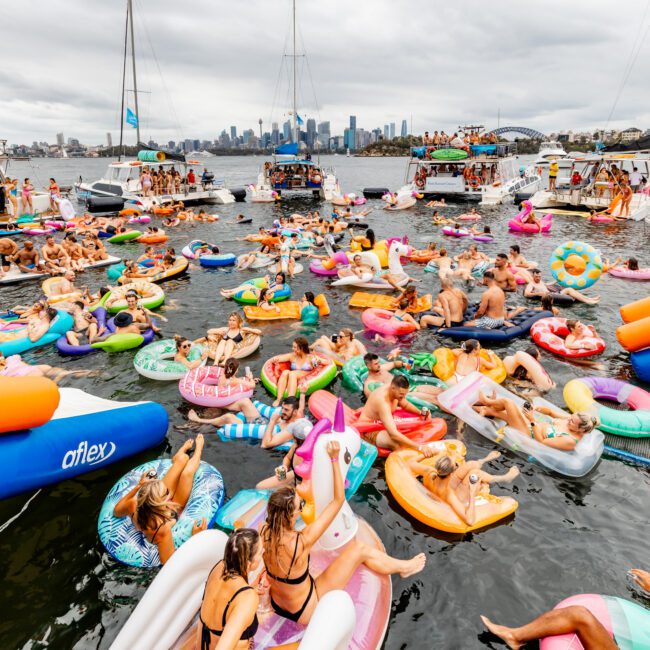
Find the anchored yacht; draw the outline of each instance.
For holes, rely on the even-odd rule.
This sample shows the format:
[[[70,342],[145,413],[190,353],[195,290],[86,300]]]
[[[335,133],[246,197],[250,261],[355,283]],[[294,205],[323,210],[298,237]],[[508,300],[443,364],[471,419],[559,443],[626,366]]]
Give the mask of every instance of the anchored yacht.
[[[546,163],[553,159],[560,159],[568,157],[569,155],[558,141],[543,141],[540,145],[538,156],[534,164],[541,164]]]

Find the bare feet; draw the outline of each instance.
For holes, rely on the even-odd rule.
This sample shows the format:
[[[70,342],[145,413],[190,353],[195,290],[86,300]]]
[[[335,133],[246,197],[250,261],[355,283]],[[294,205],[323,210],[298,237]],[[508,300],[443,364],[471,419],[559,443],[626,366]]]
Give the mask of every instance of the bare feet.
[[[520,472],[519,468],[517,467],[513,467],[500,479],[503,481],[512,481],[519,476]]]
[[[493,623],[486,617],[481,615],[481,620],[490,632],[504,641],[508,646],[510,648],[514,650],[519,650],[523,644],[518,642],[515,637],[514,634],[510,628]]]
[[[198,423],[203,423],[203,421],[197,414],[195,410],[191,409],[188,413],[188,419],[193,422]]]
[[[491,452],[490,452],[485,459],[485,462],[488,462],[494,460],[498,458],[502,455],[501,452],[495,450]]]
[[[403,571],[399,572],[402,578],[406,578],[419,572],[422,571],[426,563],[426,557],[424,553],[420,553],[414,557],[410,560],[404,562],[405,567]]]
[[[173,457],[173,461],[180,460],[182,456],[185,456],[185,461],[189,460],[189,457],[187,453],[194,443],[195,442],[191,439],[186,440],[179,450],[176,453]]]
[[[199,433],[197,435],[195,439],[195,455],[196,455],[200,458],[203,450],[204,444],[204,438],[203,434]]]

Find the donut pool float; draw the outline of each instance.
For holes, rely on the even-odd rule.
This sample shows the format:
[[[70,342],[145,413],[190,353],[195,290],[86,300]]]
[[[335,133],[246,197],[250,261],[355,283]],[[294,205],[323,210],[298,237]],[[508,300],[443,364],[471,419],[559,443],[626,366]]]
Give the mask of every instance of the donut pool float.
[[[299,383],[305,382],[307,386],[306,394],[309,395],[314,392],[325,387],[333,381],[337,372],[337,367],[333,360],[324,355],[316,353],[310,353],[311,358],[317,358],[320,362],[316,367],[309,371]],[[291,369],[289,362],[279,362],[275,356],[267,360],[264,364],[261,373],[261,380],[266,389],[274,396],[277,396],[277,384],[282,371]]]
[[[149,379],[161,381],[180,380],[187,374],[188,368],[182,363],[173,360],[177,350],[176,343],[172,338],[153,342],[138,351],[134,359],[134,368],[141,375]],[[188,355],[188,361],[194,361],[199,360],[204,348],[199,344],[193,344]]]
[[[224,369],[219,366],[204,366],[188,371],[179,382],[179,390],[184,399],[194,404],[207,407],[221,407],[229,405],[240,399],[252,397],[254,388],[248,388],[238,381],[224,387],[219,388],[218,383]]]
[[[109,554],[119,561],[130,566],[149,568],[160,566],[160,560],[157,547],[146,539],[142,532],[136,529],[130,517],[116,518],[113,513],[116,504],[132,489],[138,484],[143,473],[154,470],[161,479],[172,465],[171,459],[157,459],[143,464],[131,470],[118,481],[109,492],[102,505],[98,519],[98,531],[100,539]],[[176,549],[191,537],[194,523],[205,517],[210,529],[218,510],[223,502],[225,491],[222,477],[218,470],[202,460],[195,476],[189,500],[172,529],[173,541]]]
[[[598,336],[584,338],[584,342],[592,342],[596,344],[595,349],[568,349],[565,344],[565,339],[569,332],[567,325],[567,319],[563,318],[553,317],[551,318],[542,318],[532,325],[530,332],[534,342],[543,348],[558,355],[569,358],[582,358],[599,354],[605,350],[606,345],[603,339]]]
[[[599,251],[589,244],[583,242],[571,240],[555,248],[550,259],[550,269],[555,281],[563,287],[585,289],[593,285],[601,276],[603,269],[602,257]],[[582,272],[575,274],[569,271],[569,266],[576,268],[583,268]]]

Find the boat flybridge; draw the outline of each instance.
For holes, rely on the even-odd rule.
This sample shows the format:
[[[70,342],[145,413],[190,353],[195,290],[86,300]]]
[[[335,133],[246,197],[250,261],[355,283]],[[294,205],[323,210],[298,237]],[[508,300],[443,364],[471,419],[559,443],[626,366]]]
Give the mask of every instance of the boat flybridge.
[[[554,159],[560,159],[568,157],[569,155],[564,149],[561,143],[554,141],[545,141],[540,144],[540,146],[537,159],[535,160],[535,164],[541,164]]]
[[[586,156],[566,159],[562,162],[572,161],[570,166],[560,165],[555,190],[542,189],[536,192],[530,199],[535,208],[547,208],[582,207],[592,210],[602,211],[607,210],[614,216],[621,216],[619,184],[615,179],[625,172],[629,174],[630,182],[637,190],[632,197],[628,218],[634,220],[650,219],[650,199],[648,181],[650,181],[650,151],[591,154]],[[632,181],[646,179],[638,185]],[[578,176],[572,178],[577,171]]]
[[[461,141],[447,145],[425,145],[412,148],[406,174],[405,184],[397,194],[415,193],[430,196],[480,201],[483,205],[496,205],[511,198],[518,192],[535,190],[540,179],[534,168],[527,171],[523,176],[520,171],[520,163],[516,155],[516,143],[480,143],[485,141],[484,135],[479,139],[481,127],[465,127],[472,130],[471,135],[476,144],[468,144]]]
[[[116,161],[109,163],[107,170],[102,178],[89,182],[81,180],[75,185],[77,196],[82,199],[93,197],[119,197],[130,203],[142,206],[146,209],[171,202],[182,202],[187,205],[200,203],[213,204],[226,204],[235,202],[235,196],[219,182],[214,182],[214,174],[208,174],[201,182],[201,173],[195,169],[196,182],[192,185],[188,181],[189,164],[183,160],[166,160],[163,152],[156,152],[162,160],[152,163],[141,160],[129,161]],[[168,194],[145,196],[140,175],[145,171],[179,171],[182,181],[178,190]],[[146,158],[150,151],[141,151],[138,158]]]
[[[288,144],[277,148],[272,162],[268,161],[262,166],[255,185],[249,187],[252,202],[271,202],[297,194],[312,193],[313,196],[329,201],[340,193],[339,184],[333,169],[322,167],[318,162],[314,162],[309,154],[299,156],[297,145]]]

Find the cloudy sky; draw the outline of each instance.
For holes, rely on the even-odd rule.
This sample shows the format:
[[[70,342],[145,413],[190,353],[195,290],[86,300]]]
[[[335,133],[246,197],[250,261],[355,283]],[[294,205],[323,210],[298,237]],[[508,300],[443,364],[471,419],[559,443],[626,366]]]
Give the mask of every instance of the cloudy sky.
[[[501,124],[526,125],[547,132],[559,129],[581,130],[605,127],[619,91],[620,95],[609,127],[650,127],[650,93],[648,83],[650,0],[630,0],[618,4],[589,0],[498,0],[487,3],[476,0],[298,0],[299,42],[309,57],[300,59],[300,115],[331,121],[333,133],[342,133],[350,114],[357,114],[358,126],[368,129],[412,118],[414,132],[438,128],[453,129],[461,123],[476,122],[494,128],[500,107]],[[285,51],[290,42],[290,0],[192,0],[135,0],[139,87],[142,136],[162,141],[189,137],[212,139],[231,125],[258,130],[257,119],[282,122],[290,109]],[[89,144],[105,142],[107,130],[117,137],[126,0],[23,0],[11,11],[11,29],[3,28],[0,76],[0,136],[12,143],[53,142],[58,131]]]

